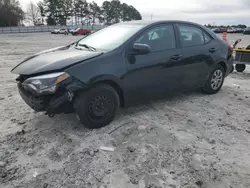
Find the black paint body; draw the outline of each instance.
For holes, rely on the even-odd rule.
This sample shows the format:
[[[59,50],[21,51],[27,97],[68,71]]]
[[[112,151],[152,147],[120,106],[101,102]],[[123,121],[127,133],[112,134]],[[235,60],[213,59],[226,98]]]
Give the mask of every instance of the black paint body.
[[[171,92],[178,92],[195,89],[204,86],[214,65],[219,63],[225,68],[227,77],[231,69],[233,60],[228,51],[229,44],[221,40],[210,30],[200,25],[188,22],[176,21],[147,22],[139,21],[130,22],[130,24],[144,24],[144,27],[121,46],[111,51],[102,51],[95,52],[75,49],[71,46],[64,47],[56,49],[52,52],[46,52],[42,54],[38,54],[26,60],[13,69],[12,72],[29,77],[53,72],[64,71],[83,83],[86,88],[91,87],[92,84],[99,82],[109,83],[117,89],[123,100],[125,106],[144,99],[151,99],[158,96],[164,95]],[[132,52],[133,45],[136,39],[146,30],[162,24],[173,24],[176,37],[176,48],[174,49],[141,55],[134,55]],[[182,47],[179,39],[180,35],[177,29],[177,25],[181,23],[191,25],[199,28],[211,36],[212,40],[208,44],[191,47]]]

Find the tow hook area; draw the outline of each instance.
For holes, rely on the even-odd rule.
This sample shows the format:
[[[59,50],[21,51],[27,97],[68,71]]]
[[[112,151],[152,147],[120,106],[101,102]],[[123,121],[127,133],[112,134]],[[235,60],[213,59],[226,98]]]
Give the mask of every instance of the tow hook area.
[[[49,116],[48,117],[52,118],[53,116],[54,118],[55,114],[48,112],[47,112],[44,114]]]
[[[67,91],[62,95],[58,96],[58,95],[53,97],[50,101],[48,105],[47,111],[46,111],[45,115],[49,115],[47,116],[51,118],[53,117],[57,114],[64,112],[65,113],[71,113],[73,108],[72,107],[71,101],[73,100],[73,96],[74,96],[73,92]]]

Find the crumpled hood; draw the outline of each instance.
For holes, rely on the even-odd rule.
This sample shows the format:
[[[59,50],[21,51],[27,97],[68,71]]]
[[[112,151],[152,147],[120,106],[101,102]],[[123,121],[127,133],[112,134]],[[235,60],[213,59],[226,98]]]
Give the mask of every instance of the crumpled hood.
[[[92,51],[75,49],[74,47],[66,46],[62,46],[60,47],[47,50],[46,50],[29,57],[22,62],[14,68],[13,68],[11,72],[13,73],[25,75],[37,74],[38,73],[53,71],[59,70],[73,65],[82,62],[82,61],[96,57],[102,54],[102,52],[94,52]]]

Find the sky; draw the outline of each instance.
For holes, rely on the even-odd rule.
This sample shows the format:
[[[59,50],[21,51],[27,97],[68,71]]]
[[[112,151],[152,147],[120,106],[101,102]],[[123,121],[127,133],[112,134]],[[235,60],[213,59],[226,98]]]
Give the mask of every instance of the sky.
[[[123,3],[126,3],[135,7],[141,14],[144,20],[148,20],[152,18],[154,20],[174,19],[177,20],[184,20],[196,22],[202,24],[226,25],[241,24],[245,24],[250,26],[250,0],[119,0]],[[25,9],[30,1],[37,2],[40,0],[19,0],[21,5]],[[93,0],[98,4],[101,5],[104,0]],[[89,2],[94,1],[92,0],[86,0]]]

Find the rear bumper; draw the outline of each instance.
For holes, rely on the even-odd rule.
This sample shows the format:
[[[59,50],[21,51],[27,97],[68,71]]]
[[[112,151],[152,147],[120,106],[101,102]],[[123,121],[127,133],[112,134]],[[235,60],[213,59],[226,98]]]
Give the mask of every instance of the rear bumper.
[[[233,56],[229,58],[227,62],[228,63],[228,67],[226,71],[225,77],[229,75],[231,72],[231,71],[233,68],[234,59]]]

